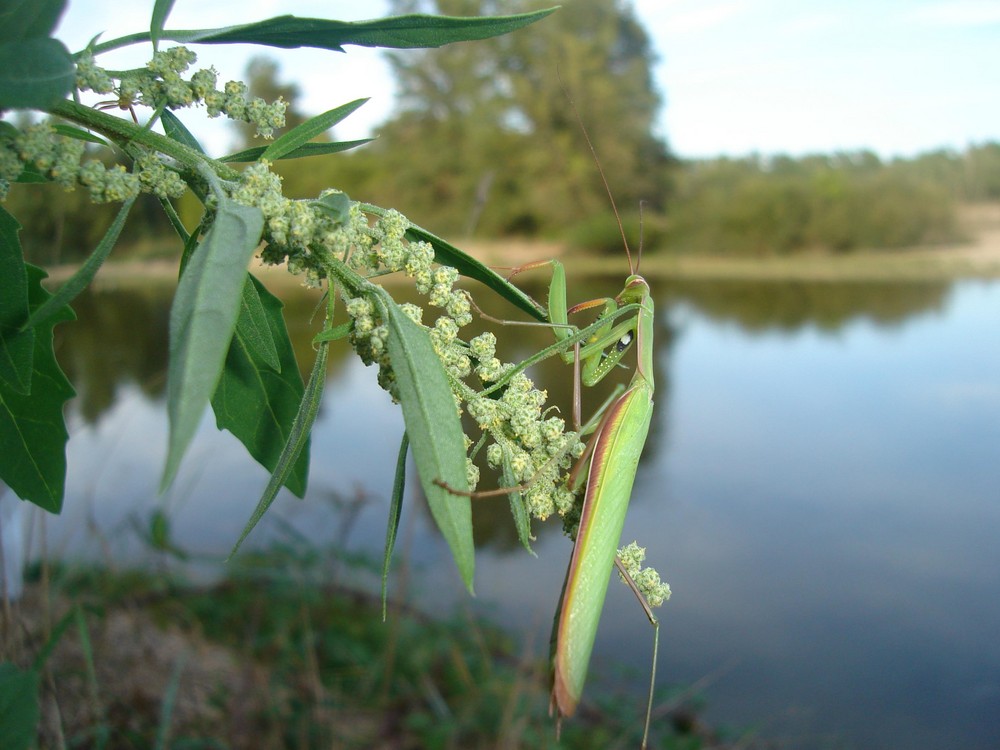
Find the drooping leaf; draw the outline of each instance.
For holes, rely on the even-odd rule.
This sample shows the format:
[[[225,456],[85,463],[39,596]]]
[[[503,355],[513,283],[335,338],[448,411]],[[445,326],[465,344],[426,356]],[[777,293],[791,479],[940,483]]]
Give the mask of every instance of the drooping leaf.
[[[67,97],[74,84],[75,69],[72,57],[63,43],[52,38],[38,37],[0,43],[0,109],[48,109]]]
[[[2,734],[4,750],[27,750],[34,746],[37,736],[37,726],[39,719],[39,702],[40,674],[34,670],[23,671],[9,663],[0,663],[0,730]]]
[[[19,393],[26,394],[30,392],[32,375],[32,362],[35,334],[32,329],[22,330],[29,316],[28,276],[18,235],[20,223],[0,205],[0,384]]]
[[[172,111],[164,109],[160,116],[160,119],[163,125],[165,135],[172,139],[189,147],[201,153],[205,153],[201,145],[193,135]]]
[[[478,281],[492,289],[518,308],[540,321],[548,322],[546,310],[513,284],[482,263],[441,238],[420,227],[413,225],[406,231],[405,236],[408,240],[428,242],[434,249],[436,262],[456,268],[460,274]]]
[[[0,477],[19,497],[54,513],[59,513],[62,507],[66,469],[65,446],[68,436],[63,415],[64,403],[74,395],[74,390],[57,364],[53,348],[53,328],[57,323],[75,318],[71,308],[64,306],[41,325],[35,328],[33,362],[32,389],[30,395],[16,392],[0,383]],[[51,295],[41,286],[41,280],[47,276],[42,269],[27,264],[29,310],[38,309]]]
[[[473,592],[474,554],[470,498],[448,490],[439,483],[459,492],[468,492],[464,435],[455,402],[442,365],[434,351],[427,331],[410,319],[381,287],[374,287],[379,295],[387,317],[388,333],[387,349],[398,386],[398,394],[412,451],[422,486],[434,520],[448,544],[465,585]]]
[[[262,354],[262,343],[251,345],[243,332],[245,318],[251,315],[244,308],[228,353],[221,379],[211,400],[218,427],[232,432],[246,447],[253,458],[270,471],[276,472],[302,401],[304,389],[282,314],[282,303],[249,273],[246,284],[257,300],[263,320],[254,325],[263,325],[273,351],[274,366],[269,365]],[[306,441],[281,482],[298,497],[304,496],[309,466],[309,453]]]
[[[307,120],[275,140],[266,148],[261,158],[271,160],[277,160],[299,148],[340,122],[367,102],[368,98],[361,98],[335,108]]]
[[[208,402],[219,382],[239,314],[247,267],[263,231],[263,216],[260,210],[220,199],[214,222],[191,255],[179,282],[170,314],[170,356],[167,387],[170,434],[167,458],[160,489],[165,489],[171,482]]]
[[[164,31],[162,38],[184,43],[222,44],[245,43],[284,48],[311,47],[344,52],[342,45],[394,48],[398,49],[438,47],[449,43],[489,38],[514,31],[543,18],[557,9],[551,8],[530,13],[492,17],[455,17],[414,14],[366,21],[346,22],[323,19],[303,18],[287,15],[249,24],[213,29]]]
[[[406,459],[409,445],[408,436],[404,430],[398,453],[386,532],[381,581],[382,621],[386,621],[387,611],[387,596],[389,571],[400,519],[402,502],[405,490]]]
[[[116,243],[131,208],[135,201],[134,197],[125,201],[116,217],[95,250],[74,274],[57,291],[54,295],[32,313],[26,325],[27,329],[38,326],[71,302],[90,283]]]
[[[279,160],[285,160],[317,156],[345,151],[369,143],[375,139],[367,138],[349,141],[306,143],[279,158]],[[237,162],[251,162],[260,159],[267,147],[259,146],[240,151],[222,158],[219,160],[228,163]]]
[[[270,479],[255,509],[230,553],[229,558],[233,556],[270,506],[282,485],[286,484],[290,473],[298,460],[300,454],[308,443],[310,433],[321,403],[326,376],[326,366],[328,358],[328,343],[324,342],[318,345],[317,356],[297,413],[293,421],[289,436]]]
[[[6,41],[51,36],[66,6],[66,0],[5,0],[0,6],[0,42]]]

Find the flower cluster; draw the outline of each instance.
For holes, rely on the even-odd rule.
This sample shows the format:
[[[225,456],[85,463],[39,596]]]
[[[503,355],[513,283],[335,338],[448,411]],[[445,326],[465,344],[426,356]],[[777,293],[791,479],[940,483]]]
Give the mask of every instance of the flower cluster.
[[[81,91],[93,91],[100,94],[115,93],[121,108],[139,104],[155,109],[161,108],[174,109],[204,104],[209,116],[213,118],[224,115],[231,119],[246,122],[256,127],[258,135],[269,139],[276,129],[284,126],[287,103],[280,99],[270,103],[258,97],[250,97],[246,84],[238,81],[228,81],[221,90],[216,88],[218,75],[214,68],[199,69],[187,80],[182,76],[197,59],[194,52],[183,46],[178,46],[156,52],[144,68],[123,72],[118,82],[105,70],[96,65],[92,55],[82,54],[76,63],[76,86]]]
[[[662,581],[657,571],[652,568],[641,566],[645,559],[646,549],[633,542],[618,550],[618,556],[629,575],[645,598],[650,607],[657,607],[670,598],[671,592],[670,585]]]
[[[317,285],[332,274],[330,264],[341,263],[362,277],[398,272],[413,280],[414,289],[426,299],[425,308],[410,303],[401,306],[406,315],[421,326],[427,309],[439,311],[429,330],[430,341],[444,367],[459,409],[465,408],[483,434],[471,458],[485,445],[487,463],[511,482],[524,484],[523,499],[530,513],[539,519],[572,513],[576,494],[566,485],[566,473],[585,448],[574,431],[567,432],[565,422],[542,411],[548,394],[535,388],[528,376],[496,358],[496,338],[489,332],[465,342],[460,331],[473,320],[468,293],[455,287],[459,274],[455,268],[435,264],[433,248],[426,242],[408,240],[405,235],[411,224],[397,210],[378,211],[373,222],[358,203],[350,203],[345,211],[332,211],[327,199],[335,194],[327,192],[314,201],[284,199],[279,179],[264,161],[245,169],[240,183],[230,192],[232,200],[261,208],[265,220],[263,261],[273,264],[287,262],[291,271],[304,273],[308,284]],[[386,345],[389,333],[383,311],[373,296],[356,291],[345,294],[345,308],[353,324],[349,341],[366,364],[379,364],[379,384],[396,398],[395,378]],[[496,394],[485,395],[467,381],[473,374],[483,387],[508,378]],[[479,474],[470,460],[470,481],[474,487]]]
[[[106,166],[96,159],[81,160],[85,152],[85,144],[81,140],[58,135],[49,122],[43,122],[27,127],[11,136],[0,138],[0,198],[5,197],[11,182],[17,179],[28,165],[48,178],[70,190],[79,184],[87,188],[94,203],[118,202],[133,198],[141,192],[153,194],[165,198],[177,198],[185,192],[186,184],[152,152],[141,152],[135,161],[134,170],[130,173],[121,165]]]

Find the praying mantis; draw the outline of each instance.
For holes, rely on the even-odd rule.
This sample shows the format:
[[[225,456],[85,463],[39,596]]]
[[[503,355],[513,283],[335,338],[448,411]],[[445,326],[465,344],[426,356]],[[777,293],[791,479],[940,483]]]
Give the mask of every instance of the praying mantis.
[[[612,298],[594,299],[567,308],[565,268],[556,260],[533,263],[514,269],[511,275],[549,264],[552,270],[548,304],[549,320],[557,339],[574,345],[562,353],[563,359],[574,364],[574,421],[581,434],[591,434],[586,451],[570,474],[569,485],[576,490],[585,479],[584,499],[574,547],[561,594],[552,636],[552,692],[550,709],[560,717],[573,715],[580,700],[612,569],[616,567],[637,598],[654,630],[652,667],[642,744],[646,748],[651,716],[658,646],[659,624],[647,600],[616,555],[640,457],[646,441],[653,411],[653,343],[654,309],[649,283],[638,272],[638,258],[634,266],[620,217],[595,149],[584,127],[583,132],[609,197],[620,228],[630,272],[620,293]],[[634,342],[638,352],[635,370],[628,386],[614,394],[587,424],[580,428],[580,384],[593,387],[617,367]],[[578,328],[568,323],[570,314],[602,306],[595,330],[581,342]]]
[[[609,401],[581,431],[592,432],[586,452],[570,474],[571,486],[586,480],[580,521],[553,631],[551,708],[561,717],[573,715],[581,696],[612,568],[617,567],[639,601],[654,629],[653,665],[642,745],[646,747],[651,713],[659,630],[658,622],[646,600],[616,555],[641,452],[647,437],[653,410],[653,341],[654,307],[648,282],[636,272],[626,242],[630,273],[621,292],[614,298],[596,299],[567,308],[565,272],[559,261],[548,261],[554,274],[550,284],[549,313],[556,337],[565,340],[573,336],[574,328],[568,325],[569,314],[604,305],[598,321],[607,321],[563,357],[574,362],[574,419],[579,426],[579,385],[593,386],[614,370],[634,342],[638,353],[636,367],[629,385]],[[626,306],[639,308],[619,321],[619,312]]]
[[[534,262],[513,269],[506,280],[523,271],[546,266],[552,268],[546,323],[515,323],[481,315],[502,324],[539,325],[552,328],[557,342],[516,366],[516,371],[555,353],[574,366],[573,422],[579,436],[591,435],[587,445],[565,482],[574,493],[583,490],[583,501],[572,554],[560,598],[552,636],[552,690],[550,708],[560,718],[574,714],[581,697],[612,569],[616,567],[639,601],[654,630],[652,666],[642,745],[647,746],[655,680],[659,625],[646,596],[617,552],[638,465],[652,419],[654,386],[653,365],[654,306],[648,282],[638,274],[638,258],[634,264],[614,199],[593,145],[581,121],[581,128],[593,155],[617,219],[629,265],[629,275],[617,296],[590,300],[567,308],[565,267],[557,260]],[[633,344],[637,344],[637,363],[628,387],[619,387],[584,426],[580,422],[580,385],[594,386],[616,369]],[[462,491],[436,479],[435,484],[454,494],[477,498],[510,494],[513,508],[519,493],[532,487],[537,478],[548,468],[548,463],[524,484],[483,491]],[[595,321],[582,328],[569,323],[570,314],[603,307]],[[656,604],[669,596],[669,589],[656,578]],[[481,393],[491,394],[505,383],[503,378]]]

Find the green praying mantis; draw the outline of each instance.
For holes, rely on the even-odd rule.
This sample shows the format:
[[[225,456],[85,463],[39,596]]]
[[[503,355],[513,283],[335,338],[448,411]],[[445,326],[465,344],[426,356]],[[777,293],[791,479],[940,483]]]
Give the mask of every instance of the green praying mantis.
[[[618,221],[630,270],[622,290],[616,297],[600,298],[567,307],[565,268],[557,259],[532,263],[515,268],[507,278],[530,269],[551,266],[547,325],[554,330],[563,360],[574,365],[573,418],[580,435],[590,435],[586,450],[570,473],[569,486],[584,493],[580,521],[552,632],[552,684],[551,709],[560,718],[574,714],[581,697],[612,569],[616,567],[637,598],[654,630],[652,666],[642,745],[647,746],[655,680],[659,625],[649,603],[616,554],[637,469],[651,422],[654,390],[653,357],[654,306],[648,282],[638,274],[638,260],[633,263],[618,210],[590,138],[583,129]],[[580,385],[594,386],[615,370],[634,343],[638,352],[635,370],[628,387],[620,386],[585,425],[580,424]],[[569,323],[570,316],[581,311],[603,307],[596,321],[583,329]],[[483,496],[523,490],[523,486],[469,494]]]
[[[557,339],[572,340],[577,329],[568,323],[571,314],[603,305],[596,330],[562,356],[574,364],[574,419],[582,434],[591,434],[586,451],[570,474],[569,483],[576,488],[585,481],[580,521],[553,629],[551,707],[560,717],[573,715],[581,696],[612,569],[617,568],[638,599],[654,629],[653,663],[642,745],[646,748],[651,714],[658,642],[658,622],[645,598],[616,555],[639,461],[648,433],[653,410],[653,341],[654,307],[648,282],[638,274],[625,242],[630,271],[622,291],[613,298],[596,299],[567,307],[565,270],[559,261],[545,261],[553,267],[549,293],[549,315]],[[580,428],[580,384],[593,387],[615,369],[635,342],[638,353],[636,367],[629,385],[615,394],[586,425]],[[543,264],[532,264],[515,270],[520,271]]]
[[[654,631],[651,673],[641,748],[647,747],[655,684],[659,625],[650,605],[617,554],[640,457],[646,441],[653,412],[654,377],[653,370],[654,307],[648,282],[638,272],[642,246],[634,264],[618,208],[595,148],[573,100],[567,94],[607,194],[617,222],[630,271],[621,292],[615,297],[586,301],[567,308],[565,270],[560,262],[553,260],[548,305],[549,317],[556,339],[570,340],[577,329],[568,325],[570,314],[602,306],[597,330],[562,356],[574,364],[574,423],[580,428],[580,384],[591,387],[611,373],[634,343],[637,351],[636,366],[627,388],[607,401],[581,431],[584,435],[593,430],[585,452],[571,472],[568,482],[575,488],[586,477],[580,521],[552,632],[552,690],[550,708],[559,719],[573,715],[581,697],[612,569],[616,567],[639,601]],[[630,308],[635,309],[619,320],[621,312]]]

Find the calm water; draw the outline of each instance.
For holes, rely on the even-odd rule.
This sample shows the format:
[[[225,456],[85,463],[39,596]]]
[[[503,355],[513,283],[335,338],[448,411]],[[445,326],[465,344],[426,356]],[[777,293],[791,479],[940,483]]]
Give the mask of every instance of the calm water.
[[[1000,748],[1000,284],[670,284],[659,282],[657,410],[624,533],[649,547],[649,559],[673,585],[674,597],[661,611],[661,685],[703,682],[709,722],[756,730],[788,747],[903,748]],[[81,300],[78,324],[63,327],[60,356],[81,394],[72,407],[69,480],[65,515],[47,520],[50,553],[132,560],[144,553],[132,526],[152,511],[167,432],[162,392],[168,295],[152,291],[106,293]],[[304,503],[282,494],[252,542],[301,536],[319,545],[338,543],[378,558],[401,423],[399,412],[374,383],[374,373],[347,356],[334,356],[328,391],[313,442],[310,493]],[[482,504],[478,511],[477,606],[532,640],[542,655],[570,547],[554,525],[537,529],[536,559],[518,547],[502,503]],[[218,434],[208,416],[176,485],[164,500],[180,546],[210,556],[226,553],[249,515],[267,478],[229,434]],[[448,556],[417,503],[404,513],[402,546],[419,572],[406,595],[427,605],[465,601]],[[612,585],[592,669],[615,675],[623,666],[646,670],[651,633],[625,587]],[[306,323],[315,301],[295,296],[287,309],[300,354],[310,364]],[[566,368],[555,363],[537,374],[554,399],[565,398]],[[519,330],[509,357],[549,341]]]

